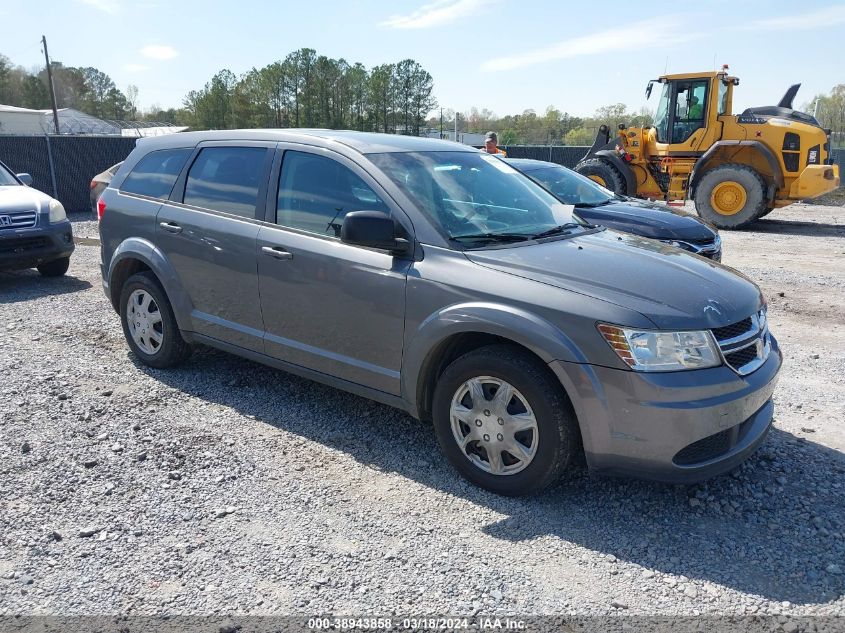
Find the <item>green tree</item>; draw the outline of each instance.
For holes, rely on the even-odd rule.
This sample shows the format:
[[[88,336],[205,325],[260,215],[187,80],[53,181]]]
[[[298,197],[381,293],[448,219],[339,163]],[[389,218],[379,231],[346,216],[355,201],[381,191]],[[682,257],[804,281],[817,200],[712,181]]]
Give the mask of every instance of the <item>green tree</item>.
[[[23,79],[21,86],[21,98],[19,106],[34,109],[46,109],[51,107],[51,104],[48,89],[44,82],[36,75],[27,74]]]
[[[845,147],[845,84],[837,84],[828,95],[817,95],[814,100],[804,106],[804,110],[810,114],[814,114],[823,128],[831,129],[831,141],[833,147]]]
[[[114,110],[118,91],[112,79],[105,73],[93,67],[75,69],[67,69],[76,72],[82,79],[84,87],[79,100],[74,107],[94,116],[102,118],[110,118],[114,119],[123,117],[107,116],[106,109]],[[120,92],[123,102],[122,115],[125,115],[125,98]],[[109,114],[115,114],[112,110]]]
[[[13,94],[12,79],[12,66],[10,60],[5,56],[0,53],[0,104],[16,105],[12,102],[17,100],[17,95]]]
[[[394,78],[395,66],[391,64],[382,64],[372,69],[369,78],[368,92],[369,102],[371,106],[370,115],[373,130],[387,133],[395,131],[393,123],[394,97]]]
[[[368,129],[366,116],[369,108],[368,89],[369,75],[365,67],[361,63],[356,63],[347,70],[347,83],[349,87],[349,96],[350,100],[349,105],[350,112],[349,127],[355,129],[362,131]]]

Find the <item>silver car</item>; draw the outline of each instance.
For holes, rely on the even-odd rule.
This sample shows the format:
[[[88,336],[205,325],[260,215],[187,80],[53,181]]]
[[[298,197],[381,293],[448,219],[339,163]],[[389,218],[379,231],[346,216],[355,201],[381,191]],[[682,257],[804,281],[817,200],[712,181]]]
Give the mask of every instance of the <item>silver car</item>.
[[[764,440],[773,418],[772,396],[782,356],[767,326],[766,303],[754,283],[729,268],[665,244],[584,224],[551,194],[500,159],[457,144],[430,139],[340,131],[252,130],[190,133],[141,140],[100,197],[103,288],[121,319],[128,346],[144,364],[165,368],[187,359],[193,345],[206,344],[386,403],[432,422],[444,455],[466,478],[494,492],[512,495],[534,492],[553,482],[583,455],[591,469],[680,482],[699,480],[735,467]]]
[[[43,277],[58,277],[67,273],[74,248],[72,227],[61,202],[31,187],[32,177],[26,173],[16,174],[0,161],[0,271],[36,268]]]

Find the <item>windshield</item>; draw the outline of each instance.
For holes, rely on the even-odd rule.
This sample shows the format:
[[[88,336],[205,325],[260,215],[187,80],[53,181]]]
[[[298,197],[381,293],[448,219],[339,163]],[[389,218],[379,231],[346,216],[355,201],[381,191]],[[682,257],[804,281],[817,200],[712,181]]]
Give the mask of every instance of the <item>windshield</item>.
[[[581,206],[597,206],[615,198],[614,194],[597,183],[582,175],[563,167],[551,167],[529,171],[525,174],[550,190],[562,203]]]
[[[668,142],[668,121],[670,93],[670,83],[664,83],[662,89],[660,99],[656,111],[653,124],[656,129],[657,139],[658,142]]]
[[[513,168],[494,156],[471,152],[434,152],[402,153],[369,154],[369,159],[379,168],[450,238],[483,235],[490,236],[503,235],[530,237],[574,221],[570,207],[564,206],[545,190]]]
[[[7,186],[18,185],[20,184],[16,179],[13,174],[6,169],[4,165],[0,164],[0,186]]]

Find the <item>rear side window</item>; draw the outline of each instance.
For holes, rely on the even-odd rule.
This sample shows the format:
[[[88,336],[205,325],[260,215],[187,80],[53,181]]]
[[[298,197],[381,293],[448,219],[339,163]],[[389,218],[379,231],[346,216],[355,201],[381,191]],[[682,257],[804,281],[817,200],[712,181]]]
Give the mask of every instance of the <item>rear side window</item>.
[[[192,151],[188,148],[178,149],[153,151],[140,160],[123,182],[120,188],[122,192],[133,193],[151,197],[164,199],[168,198],[180,172]]]
[[[325,235],[339,237],[341,224],[347,213],[358,210],[381,211],[389,215],[389,209],[374,191],[359,177],[348,168],[329,158],[313,154],[294,151],[286,151],[283,159],[278,196],[276,221],[279,225]]]
[[[250,147],[213,147],[202,149],[189,171],[183,203],[251,218],[255,217],[256,208],[261,180],[264,176],[264,166],[267,149]]]

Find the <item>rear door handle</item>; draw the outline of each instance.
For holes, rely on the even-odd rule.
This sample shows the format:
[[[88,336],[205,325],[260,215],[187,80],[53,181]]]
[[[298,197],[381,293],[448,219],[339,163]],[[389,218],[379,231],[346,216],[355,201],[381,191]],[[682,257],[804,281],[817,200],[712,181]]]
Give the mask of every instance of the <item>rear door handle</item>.
[[[170,222],[161,222],[160,227],[164,230],[171,233],[177,234],[182,232],[182,227],[177,224]]]
[[[265,246],[260,249],[265,254],[280,260],[289,260],[293,259],[293,255],[290,252],[286,251],[280,247],[275,247]]]

